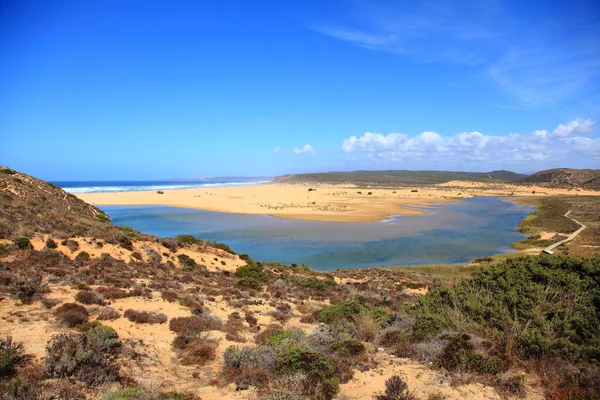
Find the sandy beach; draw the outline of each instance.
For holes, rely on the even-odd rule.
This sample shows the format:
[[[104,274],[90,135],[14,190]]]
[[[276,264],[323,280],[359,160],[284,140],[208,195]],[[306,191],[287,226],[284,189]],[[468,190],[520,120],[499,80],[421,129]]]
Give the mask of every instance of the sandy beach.
[[[350,185],[280,184],[273,183],[249,186],[169,190],[164,190],[163,194],[152,191],[76,194],[80,199],[97,206],[108,205],[163,205],[223,212],[247,214],[265,214],[280,218],[334,222],[375,222],[395,214],[424,214],[428,206],[438,203],[445,203],[475,196],[536,196],[576,194],[583,195],[600,195],[598,191],[555,189],[474,182],[451,181],[443,184],[424,187],[376,188],[360,188]]]

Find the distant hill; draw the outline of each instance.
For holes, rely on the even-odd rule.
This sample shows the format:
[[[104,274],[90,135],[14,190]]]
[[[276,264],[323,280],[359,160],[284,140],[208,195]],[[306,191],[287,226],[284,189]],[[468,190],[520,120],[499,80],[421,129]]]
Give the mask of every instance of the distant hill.
[[[552,169],[540,171],[524,178],[518,182],[522,184],[533,184],[553,188],[572,188],[577,187],[595,190],[600,190],[600,170],[586,169],[578,169],[558,168],[556,169]]]
[[[486,181],[518,182],[527,176],[504,170],[488,172],[464,172],[442,171],[421,171],[399,170],[385,170],[383,171],[368,171],[334,172],[288,175],[276,177],[274,182],[283,183],[351,183],[359,185],[389,186],[398,185],[420,185],[444,183],[453,180]]]

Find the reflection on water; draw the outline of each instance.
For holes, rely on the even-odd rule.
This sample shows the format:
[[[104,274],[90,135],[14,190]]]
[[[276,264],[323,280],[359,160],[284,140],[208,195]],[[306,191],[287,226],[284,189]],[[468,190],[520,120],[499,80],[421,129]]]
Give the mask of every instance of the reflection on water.
[[[313,269],[324,270],[343,268],[441,263],[458,263],[499,252],[511,252],[510,244],[521,239],[523,235],[516,232],[517,224],[533,208],[503,201],[495,197],[479,197],[448,204],[441,204],[427,210],[431,213],[424,215],[394,215],[382,222],[360,223],[339,223],[287,220],[263,215],[232,214],[161,206],[107,206],[101,208],[108,213],[115,224],[130,226],[140,231],[163,237],[173,237],[180,234],[191,234],[199,238],[223,242],[231,246],[236,252],[249,254],[253,259],[310,265]]]

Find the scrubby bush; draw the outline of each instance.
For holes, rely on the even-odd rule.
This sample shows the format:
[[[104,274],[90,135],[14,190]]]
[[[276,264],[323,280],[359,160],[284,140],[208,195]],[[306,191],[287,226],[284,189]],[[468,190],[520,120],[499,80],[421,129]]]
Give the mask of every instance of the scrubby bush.
[[[200,241],[197,239],[192,235],[184,234],[185,235],[180,235],[176,236],[175,240],[179,243],[184,244],[196,244]]]
[[[417,397],[413,393],[408,390],[408,386],[398,375],[394,375],[385,382],[386,388],[384,394],[375,396],[375,400],[417,400]]]
[[[269,328],[257,335],[255,340],[258,345],[264,345],[268,346],[275,347],[279,346],[283,341],[288,339],[295,340],[299,340],[305,337],[304,333],[300,331],[290,330],[285,330],[277,326]]]
[[[63,324],[69,327],[73,327],[77,325],[82,323],[87,322],[89,315],[86,308],[76,303],[65,303],[56,309],[54,313],[57,319]]]
[[[127,309],[123,314],[129,321],[137,323],[152,324],[161,324],[167,322],[167,316],[163,313],[154,312],[150,311],[140,311],[131,309]]]
[[[235,255],[236,253],[226,244],[213,241],[208,241],[207,244],[208,245],[211,247],[222,250],[228,253]]]
[[[461,335],[451,335],[446,337],[449,341],[440,357],[436,362],[435,365],[450,371],[473,372],[484,374],[495,374],[506,371],[509,366],[508,362],[495,356],[486,356],[475,350],[474,346],[469,335],[463,334]]]
[[[343,341],[337,341],[331,344],[330,351],[336,355],[344,357],[351,357],[360,355],[366,352],[366,349],[363,343],[357,340],[347,340]]]
[[[307,378],[312,383],[305,394],[325,399],[332,399],[339,391],[339,384],[337,380],[334,376],[335,372],[333,364],[330,358],[325,355],[304,348],[300,346],[293,345],[278,354],[276,364],[276,374],[281,375],[294,375],[299,373],[306,374]]]
[[[1,173],[8,175],[13,175],[17,172],[9,168],[1,168],[0,170],[0,174]]]
[[[24,365],[29,360],[30,356],[25,354],[24,351],[23,343],[13,341],[11,336],[0,338],[0,378],[8,377],[13,375],[16,369]]]
[[[215,360],[216,354],[216,343],[209,341],[205,341],[203,342],[197,342],[190,345],[183,352],[181,356],[181,363],[184,365],[203,365],[209,361]]]
[[[255,263],[253,259],[247,254],[241,254],[240,253],[239,258],[244,261],[248,264],[253,264]]]
[[[47,355],[45,359],[45,373],[50,378],[65,378],[73,376],[88,385],[94,386],[114,381],[118,378],[118,370],[113,362],[119,351],[120,345],[117,334],[112,328],[98,326],[83,334],[76,333],[59,335],[50,342],[47,347]]]
[[[179,298],[179,296],[177,292],[172,290],[165,290],[161,292],[161,296],[163,300],[170,302],[174,302],[178,300]]]
[[[52,238],[48,238],[45,243],[45,246],[50,249],[55,249],[57,248],[57,244]]]
[[[13,240],[13,242],[16,246],[18,249],[22,250],[33,249],[33,247],[29,238],[21,237]]]
[[[1,242],[0,244],[0,255],[2,255],[6,253],[7,253],[7,251],[5,247]]]
[[[16,280],[11,286],[9,290],[13,296],[24,304],[30,304],[34,301],[40,299],[44,294],[50,292],[46,284],[43,280],[42,274],[34,273],[29,276]]]
[[[69,238],[66,242],[66,247],[72,252],[74,252],[78,250],[79,248],[80,247],[78,242],[74,240],[70,239]]]
[[[75,298],[78,302],[89,305],[93,304],[104,305],[104,298],[99,294],[91,291],[85,290],[78,292],[75,296]]]
[[[251,385],[257,387],[261,387],[272,380],[272,375],[275,371],[276,359],[276,352],[273,348],[265,346],[249,347],[245,347],[231,346],[224,351],[223,358],[223,374],[226,379],[233,380],[238,388],[243,389]]]
[[[135,388],[126,388],[116,391],[107,393],[102,396],[101,400],[146,400],[148,397],[145,392],[139,389]]]
[[[241,278],[236,281],[236,284],[242,286],[252,289],[261,291],[263,286],[261,282],[255,279],[249,278]]]
[[[420,297],[413,311],[418,320],[413,336],[415,340],[435,334],[443,329],[462,331],[466,327],[479,327],[478,330],[488,332],[508,358],[516,356],[524,358],[545,358],[558,356],[570,359],[600,359],[600,301],[600,291],[592,288],[600,288],[600,258],[578,258],[561,255],[543,256],[512,258],[498,265],[476,271],[472,278],[464,281],[455,286],[440,288]]]
[[[61,303],[61,301],[57,299],[50,299],[46,298],[41,300],[42,303],[46,308],[51,309],[57,305]]]
[[[221,319],[215,316],[201,314],[199,315],[194,315],[187,317],[180,317],[172,318],[169,323],[169,329],[177,333],[184,334],[195,332],[202,332],[212,330],[218,330],[222,329],[222,323]]]
[[[181,266],[182,267],[186,267],[193,268],[197,266],[197,264],[195,260],[187,255],[183,254],[181,254],[177,256],[177,257]]]
[[[359,314],[367,312],[367,309],[360,303],[356,300],[345,300],[336,305],[329,306],[324,308],[318,313],[317,318],[320,322],[327,323],[331,323],[342,320],[348,320],[353,318]]]
[[[261,266],[257,264],[249,264],[247,265],[241,266],[236,269],[235,274],[238,278],[244,278],[253,279],[262,282],[266,282],[270,279],[267,274]]]
[[[103,320],[113,320],[117,319],[121,317],[121,315],[116,309],[109,307],[105,307],[100,310],[96,320],[98,320],[102,321]]]

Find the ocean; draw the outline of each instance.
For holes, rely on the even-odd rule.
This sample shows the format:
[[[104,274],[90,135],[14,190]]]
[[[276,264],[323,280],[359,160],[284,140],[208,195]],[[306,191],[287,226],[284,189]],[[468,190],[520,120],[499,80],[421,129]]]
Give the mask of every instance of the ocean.
[[[212,187],[238,186],[251,185],[270,182],[271,178],[236,178],[211,178],[188,180],[165,180],[143,181],[53,181],[52,183],[58,185],[66,191],[73,194],[86,193],[111,192],[146,191],[181,189],[193,188]]]
[[[510,245],[526,236],[517,232],[517,224],[534,208],[505,201],[497,197],[477,197],[427,208],[428,215],[395,215],[383,221],[364,223],[340,223],[291,220],[262,215],[235,214],[162,206],[105,206],[100,208],[109,214],[114,224],[129,226],[142,232],[163,237],[174,237],[180,234],[191,234],[200,239],[213,240],[227,244],[238,253],[245,253],[260,261],[278,261],[288,264],[306,264],[316,270],[431,264],[454,264],[493,254],[514,252]]]

